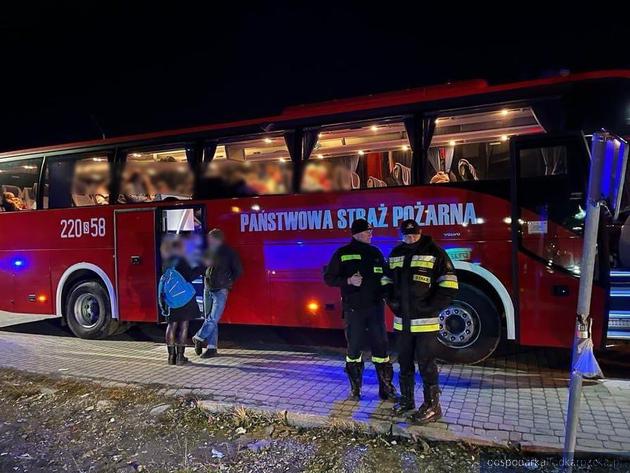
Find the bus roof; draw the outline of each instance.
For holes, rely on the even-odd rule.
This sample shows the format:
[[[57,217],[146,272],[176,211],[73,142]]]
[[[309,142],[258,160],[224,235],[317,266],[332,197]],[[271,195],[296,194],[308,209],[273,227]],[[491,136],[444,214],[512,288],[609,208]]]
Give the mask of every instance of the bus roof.
[[[605,70],[579,73],[494,85],[490,85],[484,80],[480,79],[402,90],[404,91],[382,93],[353,98],[334,100],[318,103],[286,107],[280,114],[276,115],[237,121],[130,135],[125,135],[109,138],[66,143],[65,144],[17,150],[0,153],[0,158],[13,157],[38,153],[55,152],[95,146],[104,146],[162,138],[251,126],[347,113],[374,110],[382,108],[417,104],[484,94],[505,92],[593,80],[608,79],[630,79],[630,70]]]

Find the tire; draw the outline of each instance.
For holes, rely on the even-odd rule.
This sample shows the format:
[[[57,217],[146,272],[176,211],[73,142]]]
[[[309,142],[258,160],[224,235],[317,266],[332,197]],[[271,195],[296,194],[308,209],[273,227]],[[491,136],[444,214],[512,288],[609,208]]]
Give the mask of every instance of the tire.
[[[111,306],[108,293],[99,282],[92,280],[80,281],[71,288],[66,299],[66,309],[65,314],[67,323],[70,329],[77,337],[85,339],[101,339],[109,336],[113,334],[118,330],[119,326],[116,320],[112,319],[111,312]]]
[[[501,316],[492,300],[482,291],[467,283],[461,283],[459,290],[452,303],[449,307],[440,312],[440,330],[438,337],[440,348],[438,358],[450,363],[461,363],[468,364],[477,363],[489,357],[495,350],[501,338]]]

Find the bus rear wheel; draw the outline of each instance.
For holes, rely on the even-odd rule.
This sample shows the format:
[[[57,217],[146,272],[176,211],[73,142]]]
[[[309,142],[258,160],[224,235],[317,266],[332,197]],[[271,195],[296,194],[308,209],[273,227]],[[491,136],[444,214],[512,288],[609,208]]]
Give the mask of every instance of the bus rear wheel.
[[[77,337],[87,339],[101,339],[111,335],[117,331],[119,323],[111,317],[111,306],[108,293],[99,282],[92,280],[80,281],[71,288],[66,299],[66,320],[68,325],[71,330]]]
[[[490,356],[495,350],[501,338],[501,317],[493,301],[482,291],[467,283],[460,283],[460,288],[450,306],[439,313],[440,330],[438,334],[438,339],[441,343],[439,358],[447,362],[468,364],[480,362]]]

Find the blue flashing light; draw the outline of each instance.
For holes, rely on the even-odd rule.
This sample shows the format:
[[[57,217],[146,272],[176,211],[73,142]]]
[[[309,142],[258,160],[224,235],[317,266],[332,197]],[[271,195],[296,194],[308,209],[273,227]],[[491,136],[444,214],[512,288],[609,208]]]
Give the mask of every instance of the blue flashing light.
[[[27,263],[26,259],[20,257],[16,257],[11,260],[11,266],[16,270],[18,270],[26,268],[27,264]]]

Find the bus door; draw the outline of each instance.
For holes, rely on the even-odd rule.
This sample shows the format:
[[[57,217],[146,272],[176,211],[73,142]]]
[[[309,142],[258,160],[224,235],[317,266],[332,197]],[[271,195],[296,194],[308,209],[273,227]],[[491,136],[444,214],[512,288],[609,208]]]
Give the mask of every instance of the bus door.
[[[590,157],[586,140],[582,134],[561,135],[534,135],[513,137],[511,141],[512,175],[511,186],[512,214],[511,219],[513,247],[513,299],[518,310],[517,339],[524,345],[570,346],[573,340],[582,248],[582,237],[585,217],[584,202],[587,185]],[[602,312],[594,315],[593,335],[597,344],[600,340],[605,300],[605,294],[602,290],[593,292],[592,310]]]
[[[156,291],[158,279],[156,249],[156,208],[144,208],[142,209],[123,209],[115,211],[115,249],[116,281],[120,319],[124,321],[157,322],[158,318]]]
[[[157,278],[158,282],[161,274],[161,269],[167,256],[168,241],[185,236],[184,240],[186,257],[191,267],[196,267],[202,264],[203,252],[205,248],[205,206],[199,205],[180,205],[170,207],[162,207],[158,209],[157,224],[157,251],[155,255],[157,262],[158,274]],[[193,283],[196,293],[196,299],[201,315],[205,313],[203,293],[204,289],[203,277],[199,276]],[[157,281],[153,287],[154,294],[157,298]],[[165,321],[161,313],[159,321]]]

